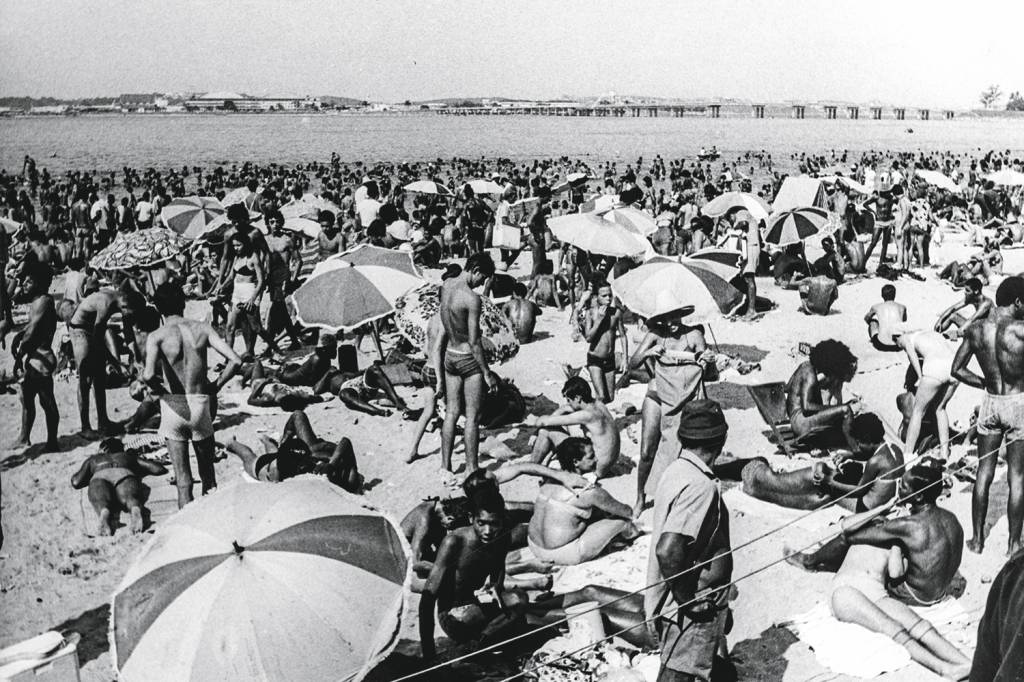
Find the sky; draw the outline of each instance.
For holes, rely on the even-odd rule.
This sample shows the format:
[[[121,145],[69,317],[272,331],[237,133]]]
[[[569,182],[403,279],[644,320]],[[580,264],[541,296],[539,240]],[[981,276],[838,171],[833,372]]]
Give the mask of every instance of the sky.
[[[257,95],[334,95],[389,102],[459,96],[547,99],[563,95],[641,95],[684,98],[733,98],[768,101],[829,99],[911,106],[978,108],[978,95],[987,85],[999,84],[1005,93],[1024,89],[1022,45],[1024,1],[866,0],[859,1],[749,0],[582,2],[575,0],[448,0],[363,0],[359,2],[303,0],[124,1],[2,0],[0,7],[0,95],[73,97],[110,96],[130,92],[188,92],[231,91]]]

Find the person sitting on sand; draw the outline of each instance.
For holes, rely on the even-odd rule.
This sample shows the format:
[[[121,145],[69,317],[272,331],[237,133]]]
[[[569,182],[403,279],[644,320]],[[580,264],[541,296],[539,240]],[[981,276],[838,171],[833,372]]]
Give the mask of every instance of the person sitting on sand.
[[[787,245],[776,257],[772,266],[772,274],[777,286],[787,289],[794,289],[798,287],[800,281],[811,274],[805,257],[802,243]]]
[[[994,301],[983,294],[983,286],[981,280],[976,277],[972,277],[963,282],[964,296],[962,301],[955,303],[941,313],[934,326],[934,330],[944,334],[953,341],[963,335],[963,330],[969,325],[977,321],[988,317],[994,308]],[[969,306],[974,308],[973,312],[968,318],[960,313]]]
[[[552,414],[547,416],[528,416],[525,424],[539,428],[530,458],[532,462],[547,464],[558,445],[571,436],[564,427],[580,426],[586,433],[592,444],[596,458],[595,473],[597,478],[607,477],[620,456],[620,435],[614,417],[605,405],[594,398],[590,386],[579,376],[570,378],[563,384],[562,393],[568,404],[560,407]]]
[[[881,290],[882,302],[872,305],[864,319],[868,326],[869,338],[873,347],[878,350],[885,352],[893,352],[901,350],[892,337],[892,332],[907,319],[907,311],[906,306],[895,301],[896,289],[893,284],[884,284]]]
[[[970,278],[977,278],[985,285],[991,283],[993,275],[1002,275],[1003,269],[1003,258],[997,241],[989,238],[985,243],[982,252],[972,255],[965,265],[953,260],[940,271],[938,277],[949,281],[956,288],[963,287]]]
[[[88,497],[99,518],[98,535],[103,536],[112,536],[121,511],[131,514],[130,528],[132,533],[141,533],[144,529],[145,502],[150,489],[140,481],[145,475],[161,476],[167,473],[166,467],[140,458],[126,451],[118,438],[106,438],[99,444],[98,453],[87,457],[70,481],[74,489],[88,488]]]
[[[836,576],[831,597],[831,610],[838,620],[854,623],[889,637],[906,648],[913,659],[935,673],[956,680],[964,680],[970,669],[970,660],[909,607],[927,607],[940,603],[950,592],[962,558],[963,530],[955,515],[935,504],[942,490],[943,469],[940,462],[927,459],[903,475],[900,482],[906,496],[903,502],[909,507],[910,515],[880,521],[876,519],[893,508],[896,502],[844,519],[842,523],[842,536],[851,546]]]
[[[800,310],[806,314],[828,316],[832,306],[838,298],[838,288],[836,280],[824,275],[817,275],[801,279],[797,287],[801,298]]]
[[[318,437],[314,432],[307,416],[303,411],[297,410],[291,414],[282,431],[279,443],[266,436],[261,436],[261,444],[264,454],[259,455],[252,449],[233,438],[225,444],[225,449],[241,459],[245,473],[253,480],[268,482],[279,482],[301,474],[311,473],[326,476],[330,482],[354,494],[362,492],[364,477],[359,473],[352,443],[346,436],[334,443]]]
[[[617,339],[621,342],[622,358],[628,358],[628,343],[622,319],[622,309],[612,304],[612,288],[605,280],[595,280],[592,285],[592,291],[597,304],[588,310],[583,323],[584,336],[588,343],[587,359],[586,364],[597,396],[605,404],[615,399],[616,367],[615,344]]]
[[[533,277],[526,293],[526,298],[543,307],[557,306],[559,310],[563,310],[565,305],[566,287],[563,281],[558,277],[554,275],[554,266],[550,259],[545,258],[539,265],[537,272]]]
[[[537,559],[560,565],[574,565],[595,559],[617,538],[628,542],[641,534],[631,521],[632,508],[616,500],[597,483],[582,490],[572,490],[556,483],[546,483],[540,487],[529,529],[529,548]],[[563,471],[586,475],[594,471],[597,463],[592,445],[586,439],[570,437],[562,441],[554,451]]]
[[[938,432],[941,459],[946,461],[950,454],[949,431],[949,421],[946,407],[960,383],[952,377],[951,372],[955,350],[949,344],[947,338],[935,330],[915,331],[900,329],[894,335],[899,346],[905,351],[911,366],[918,379],[917,391],[914,398],[912,414],[905,434],[904,452],[915,452],[925,416],[933,405]]]
[[[899,449],[885,442],[884,426],[878,416],[872,413],[862,413],[852,420],[850,435],[857,447],[847,455],[837,459],[834,466],[824,462],[815,462],[812,466],[792,471],[775,472],[765,458],[737,459],[730,462],[719,461],[714,468],[715,474],[724,479],[742,480],[744,492],[754,498],[795,509],[816,509],[832,501],[844,508],[854,511],[871,509],[886,503],[894,497],[903,462],[903,456]],[[852,477],[846,472],[852,468]]]
[[[457,644],[472,648],[502,639],[522,626],[522,596],[505,591],[505,562],[510,540],[506,531],[506,514],[504,500],[499,493],[486,490],[470,497],[470,526],[452,531],[442,541],[432,568],[424,586],[419,605],[419,634],[423,659],[430,660],[437,656],[434,638],[435,606],[436,618],[446,635]],[[489,578],[495,597],[495,602],[483,603],[475,596]]]
[[[532,301],[527,299],[528,289],[524,284],[517,282],[513,285],[510,299],[502,305],[502,310],[511,322],[516,334],[518,341],[522,344],[528,343],[532,341],[537,318],[542,314],[542,308]]]
[[[851,451],[856,449],[849,434],[850,423],[860,408],[859,398],[844,402],[842,398],[842,385],[852,380],[857,370],[857,359],[845,344],[832,338],[817,343],[811,350],[808,359],[799,366],[788,381],[786,389],[787,398],[786,405],[791,427],[802,444],[825,446],[843,442]],[[823,398],[822,388],[829,394],[827,401]]]
[[[821,257],[814,261],[811,268],[813,274],[827,277],[833,280],[838,284],[843,283],[845,277],[846,267],[845,261],[839,254],[836,249],[834,240],[830,237],[825,237],[821,243],[824,253]]]
[[[376,416],[389,416],[391,412],[367,402],[382,395],[397,409],[401,410],[406,417],[410,416],[407,406],[402,398],[397,393],[393,385],[386,375],[380,362],[376,361],[361,372],[347,372],[333,369],[328,371],[312,389],[314,394],[330,393],[337,396],[348,409]]]

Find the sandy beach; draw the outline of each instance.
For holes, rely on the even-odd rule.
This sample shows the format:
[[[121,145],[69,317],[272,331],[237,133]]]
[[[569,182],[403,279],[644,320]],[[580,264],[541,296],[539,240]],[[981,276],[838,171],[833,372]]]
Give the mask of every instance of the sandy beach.
[[[113,538],[94,537],[95,517],[83,492],[71,490],[69,479],[93,446],[71,436],[78,427],[73,384],[59,383],[56,392],[62,418],[60,436],[64,452],[50,454],[2,452],[3,520],[6,539],[0,562],[0,647],[49,629],[72,630],[82,635],[79,651],[82,680],[108,680],[114,676],[107,640],[110,597],[135,554],[160,524],[176,511],[174,488],[165,477],[150,478],[152,524],[145,535],[132,536],[121,526]],[[832,337],[845,341],[861,361],[850,387],[870,409],[898,428],[895,397],[901,389],[906,357],[874,350],[869,344],[862,317],[886,281],[869,276],[843,285],[831,315],[823,319],[800,313],[798,292],[777,289],[768,278],[759,279],[759,293],[774,300],[778,308],[755,322],[723,321],[711,325],[710,335],[721,351],[760,363],[760,370],[744,376],[730,369],[708,387],[709,396],[722,403],[730,428],[726,451],[740,457],[766,456],[778,462],[764,424],[743,385],[786,380],[798,362],[798,344]],[[779,624],[826,600],[832,575],[806,573],[779,561],[784,546],[799,547],[814,539],[812,532],[797,523],[737,551],[734,578],[738,579],[739,599],[733,603],[736,625],[728,638],[743,680],[847,679],[820,665],[811,649]],[[402,463],[415,426],[396,413],[387,419],[352,414],[336,400],[306,409],[316,432],[327,438],[350,437],[367,483],[366,501],[400,518],[422,497],[447,494],[438,474],[439,432],[427,433],[420,451],[427,454],[411,464]],[[547,413],[559,402],[564,363],[581,366],[586,344],[569,340],[568,313],[546,308],[538,324],[537,340],[522,347],[518,355],[495,371],[514,380],[536,410]],[[1000,474],[994,484],[989,516],[992,527],[983,556],[965,553],[961,571],[968,586],[959,601],[971,619],[963,634],[969,642],[982,611],[989,583],[1003,563],[1006,543],[1005,480]],[[282,411],[247,407],[236,378],[222,393],[217,439],[254,443],[260,433],[278,434],[287,416]],[[606,481],[606,488],[620,500],[633,500],[640,419],[624,416],[628,406],[640,406],[644,388],[635,384],[618,395],[612,406],[623,432],[623,460],[628,471]],[[896,282],[898,300],[908,304],[911,322],[926,327],[961,294],[937,279],[933,267],[921,282],[903,278]],[[738,547],[783,525],[790,513],[751,513],[732,508],[733,547]],[[411,669],[407,657],[418,653],[414,596],[400,646],[376,676],[386,680]],[[500,442],[520,455],[527,453],[532,430],[519,427],[487,432],[483,450]],[[953,429],[965,429],[980,392],[961,386],[949,407]],[[970,485],[958,482],[940,503],[970,525]],[[0,429],[10,442],[17,431],[20,408],[16,394],[0,396]],[[126,419],[136,407],[125,389],[110,391],[109,405],[113,418]],[[977,249],[948,243],[933,250],[933,261],[940,265]],[[231,456],[217,464],[218,482],[224,486],[242,475],[240,463]],[[519,479],[503,491],[509,500],[532,500],[536,484]],[[922,680],[931,676],[914,664],[879,678],[885,680]],[[1006,273],[1024,270],[1024,251],[1006,251]],[[206,303],[189,302],[187,316],[202,318],[209,313]],[[400,386],[399,392],[413,407],[421,404],[417,390]],[[529,260],[523,257],[510,272],[519,277],[529,274]],[[368,338],[360,351],[361,364],[375,357]],[[37,421],[32,442],[44,440],[42,419]],[[156,436],[127,437],[129,447]],[[0,365],[9,367],[10,354],[4,351]],[[456,467],[462,467],[461,449],[455,453]],[[965,446],[954,447],[954,461]],[[497,462],[484,457],[485,467]]]

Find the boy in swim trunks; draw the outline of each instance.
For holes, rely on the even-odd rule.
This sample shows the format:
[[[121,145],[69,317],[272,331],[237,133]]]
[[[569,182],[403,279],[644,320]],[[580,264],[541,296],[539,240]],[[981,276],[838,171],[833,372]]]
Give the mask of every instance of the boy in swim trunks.
[[[204,495],[215,488],[213,411],[217,392],[234,376],[241,364],[241,359],[208,323],[183,318],[185,301],[178,287],[165,282],[157,288],[154,298],[155,306],[164,318],[164,324],[147,337],[143,378],[160,402],[161,410],[160,434],[165,438],[175,473],[179,508],[193,500],[193,479],[188,454],[188,443],[193,444]],[[212,385],[207,374],[207,355],[211,348],[227,361],[216,382]]]
[[[583,332],[588,343],[587,366],[597,397],[605,404],[614,400],[616,379],[615,341],[617,337],[621,340],[622,358],[628,358],[628,345],[620,309],[612,305],[612,287],[604,280],[594,281],[593,289],[597,304],[588,310],[584,322]]]
[[[20,362],[24,369],[21,387],[22,414],[21,433],[17,442],[17,447],[27,447],[30,443],[30,437],[36,414],[35,401],[37,397],[45,415],[47,431],[47,437],[44,452],[53,452],[59,449],[57,434],[59,423],[59,413],[54,395],[53,377],[56,367],[56,359],[52,347],[57,324],[57,316],[53,298],[48,293],[52,278],[52,270],[44,263],[25,270],[26,281],[23,285],[27,297],[31,299],[29,321],[22,333],[20,343],[11,351],[16,363]]]
[[[166,467],[140,458],[125,451],[122,442],[116,438],[107,438],[100,443],[98,453],[87,458],[72,478],[72,486],[76,489],[88,488],[88,497],[99,518],[98,535],[103,536],[112,535],[121,511],[129,512],[131,518],[130,529],[133,534],[143,532],[144,526],[145,503],[150,489],[140,481],[146,475],[160,476],[167,473]]]
[[[569,435],[565,428],[571,426],[580,426],[591,440],[596,457],[595,473],[597,478],[607,477],[620,456],[621,441],[615,418],[603,403],[595,399],[587,382],[580,377],[572,377],[564,383],[562,393],[568,404],[559,408],[551,415],[537,417],[532,415],[527,417],[526,424],[539,428],[530,458],[532,462],[544,464],[550,460],[553,452]]]
[[[898,352],[900,348],[893,339],[892,332],[907,319],[907,311],[905,305],[895,302],[896,290],[895,286],[891,284],[885,284],[881,290],[882,302],[872,305],[864,319],[868,326],[869,337],[873,347],[884,352]]]

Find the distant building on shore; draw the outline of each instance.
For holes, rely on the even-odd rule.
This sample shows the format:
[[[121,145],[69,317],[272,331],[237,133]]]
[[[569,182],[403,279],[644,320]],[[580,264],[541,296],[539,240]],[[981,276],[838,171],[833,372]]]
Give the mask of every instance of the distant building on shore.
[[[308,97],[256,97],[234,92],[210,92],[199,96],[188,99],[184,102],[184,108],[188,111],[207,112],[212,111],[228,111],[251,112],[299,110],[319,110],[321,106],[320,99]]]

